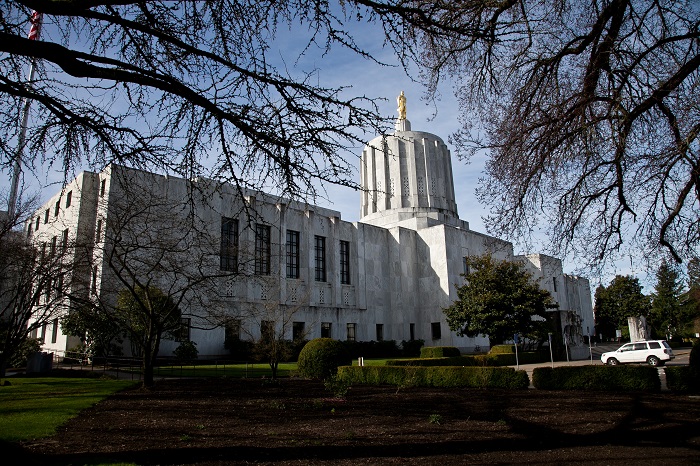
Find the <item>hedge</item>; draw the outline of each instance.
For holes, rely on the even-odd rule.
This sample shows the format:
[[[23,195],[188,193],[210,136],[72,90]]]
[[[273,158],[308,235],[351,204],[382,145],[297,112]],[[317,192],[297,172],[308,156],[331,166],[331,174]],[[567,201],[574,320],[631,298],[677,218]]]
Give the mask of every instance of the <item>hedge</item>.
[[[420,358],[432,358],[455,357],[459,357],[461,354],[458,348],[450,346],[445,346],[427,347],[423,346],[420,351]]]
[[[514,354],[515,350],[514,345],[494,345],[494,346],[490,348],[489,353],[490,354]]]
[[[458,357],[430,358],[394,360],[387,360],[386,366],[464,366],[468,367],[481,366],[497,367],[502,366],[512,366],[516,365],[516,361],[515,354],[504,354],[466,355]],[[521,364],[531,364],[545,362],[549,361],[549,354],[542,352],[527,352],[518,354],[518,362]]]
[[[533,384],[537,389],[548,390],[564,390],[568,389],[585,390],[659,391],[661,386],[657,368],[646,366],[620,366],[588,365],[586,366],[572,366],[552,368],[548,367],[535,368],[533,372]]]
[[[338,367],[338,378],[346,383],[376,385],[386,384],[404,387],[412,386],[419,387],[453,387],[476,388],[527,389],[529,385],[529,379],[525,371],[517,371],[512,368],[478,367],[429,367],[353,366]]]
[[[672,366],[664,368],[666,376],[666,383],[668,388],[673,391],[682,392],[700,392],[700,372],[694,368],[689,366]]]

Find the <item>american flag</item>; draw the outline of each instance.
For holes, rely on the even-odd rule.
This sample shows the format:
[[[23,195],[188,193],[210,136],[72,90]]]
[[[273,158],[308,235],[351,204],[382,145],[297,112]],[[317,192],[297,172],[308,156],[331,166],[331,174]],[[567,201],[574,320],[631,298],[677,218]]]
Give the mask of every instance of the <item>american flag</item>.
[[[42,13],[37,12],[33,10],[31,18],[31,27],[28,36],[29,40],[34,40],[38,39],[41,27],[42,19]]]

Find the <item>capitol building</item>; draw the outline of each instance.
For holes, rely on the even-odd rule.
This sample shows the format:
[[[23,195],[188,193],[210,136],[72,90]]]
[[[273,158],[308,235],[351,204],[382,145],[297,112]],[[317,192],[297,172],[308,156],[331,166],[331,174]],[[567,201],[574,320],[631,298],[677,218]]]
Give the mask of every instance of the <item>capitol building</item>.
[[[564,274],[560,259],[540,254],[515,255],[511,243],[470,229],[468,222],[459,218],[455,195],[450,151],[441,138],[428,132],[415,131],[400,110],[394,133],[376,137],[365,146],[360,161],[361,202],[359,222],[345,222],[337,211],[205,179],[187,179],[151,173],[113,164],[98,173],[84,171],[39,209],[26,225],[26,233],[40,248],[71,248],[70,260],[82,264],[72,269],[71,294],[80,294],[106,308],[115,304],[120,289],[139,283],[158,287],[178,301],[184,333],[178,337],[196,342],[200,357],[223,355],[227,338],[255,339],[272,327],[289,339],[327,337],[343,340],[424,340],[426,346],[455,346],[466,352],[488,347],[488,337],[464,338],[449,329],[442,311],[457,299],[456,285],[465,283],[466,257],[490,253],[497,259],[523,262],[541,288],[548,290],[558,305],[558,323],[571,340],[572,357],[586,357],[589,351],[580,338],[594,326],[589,282],[585,278]],[[78,342],[55,328],[44,341],[44,351],[67,351]],[[171,357],[177,339],[162,341],[159,354]]]

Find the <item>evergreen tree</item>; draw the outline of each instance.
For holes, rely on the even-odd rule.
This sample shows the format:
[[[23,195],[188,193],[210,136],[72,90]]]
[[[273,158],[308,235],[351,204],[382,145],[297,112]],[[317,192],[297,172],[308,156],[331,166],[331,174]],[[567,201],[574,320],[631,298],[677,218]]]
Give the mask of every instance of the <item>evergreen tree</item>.
[[[632,276],[625,276],[617,275],[607,287],[601,285],[595,291],[595,305],[594,309],[597,333],[605,337],[614,337],[617,330],[622,330],[623,336],[629,337],[628,317],[648,317],[651,305],[649,297],[642,293],[642,288],[638,279]]]
[[[683,331],[684,327],[689,323],[690,318],[689,307],[683,305],[681,298],[683,291],[683,286],[678,269],[671,265],[667,261],[663,261],[656,273],[656,283],[653,297],[651,313],[651,324],[653,328],[659,335],[664,335],[667,340],[671,339],[679,333]]]
[[[540,288],[525,269],[523,264],[516,262],[494,260],[490,255],[486,255],[467,258],[470,272],[464,285],[457,287],[458,299],[451,306],[444,310],[450,329],[465,336],[488,335],[491,345],[512,339],[515,332],[529,338],[535,338],[547,333],[541,331],[546,325],[546,309],[552,305],[553,301],[549,292]]]

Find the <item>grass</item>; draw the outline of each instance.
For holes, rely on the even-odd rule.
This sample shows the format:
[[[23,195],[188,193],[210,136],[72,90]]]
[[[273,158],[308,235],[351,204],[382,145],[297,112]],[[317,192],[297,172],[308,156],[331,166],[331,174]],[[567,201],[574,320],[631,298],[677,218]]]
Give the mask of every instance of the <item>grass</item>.
[[[114,393],[134,385],[132,381],[77,378],[10,378],[10,385],[0,387],[0,441],[19,441],[46,437],[55,433],[57,428],[79,413],[80,411],[93,405]]]
[[[260,363],[252,364],[192,365],[161,366],[155,368],[154,375],[164,377],[172,376],[177,377],[246,377],[250,378],[257,377],[271,377],[272,371],[267,363]],[[278,369],[277,377],[287,377],[297,371],[297,362],[291,362],[289,363],[280,363]]]
[[[388,360],[409,359],[414,359],[416,358],[402,357],[394,357],[390,358],[384,358],[370,359],[364,358],[364,366],[385,366]],[[354,359],[352,365],[357,367],[358,363],[357,359]]]

